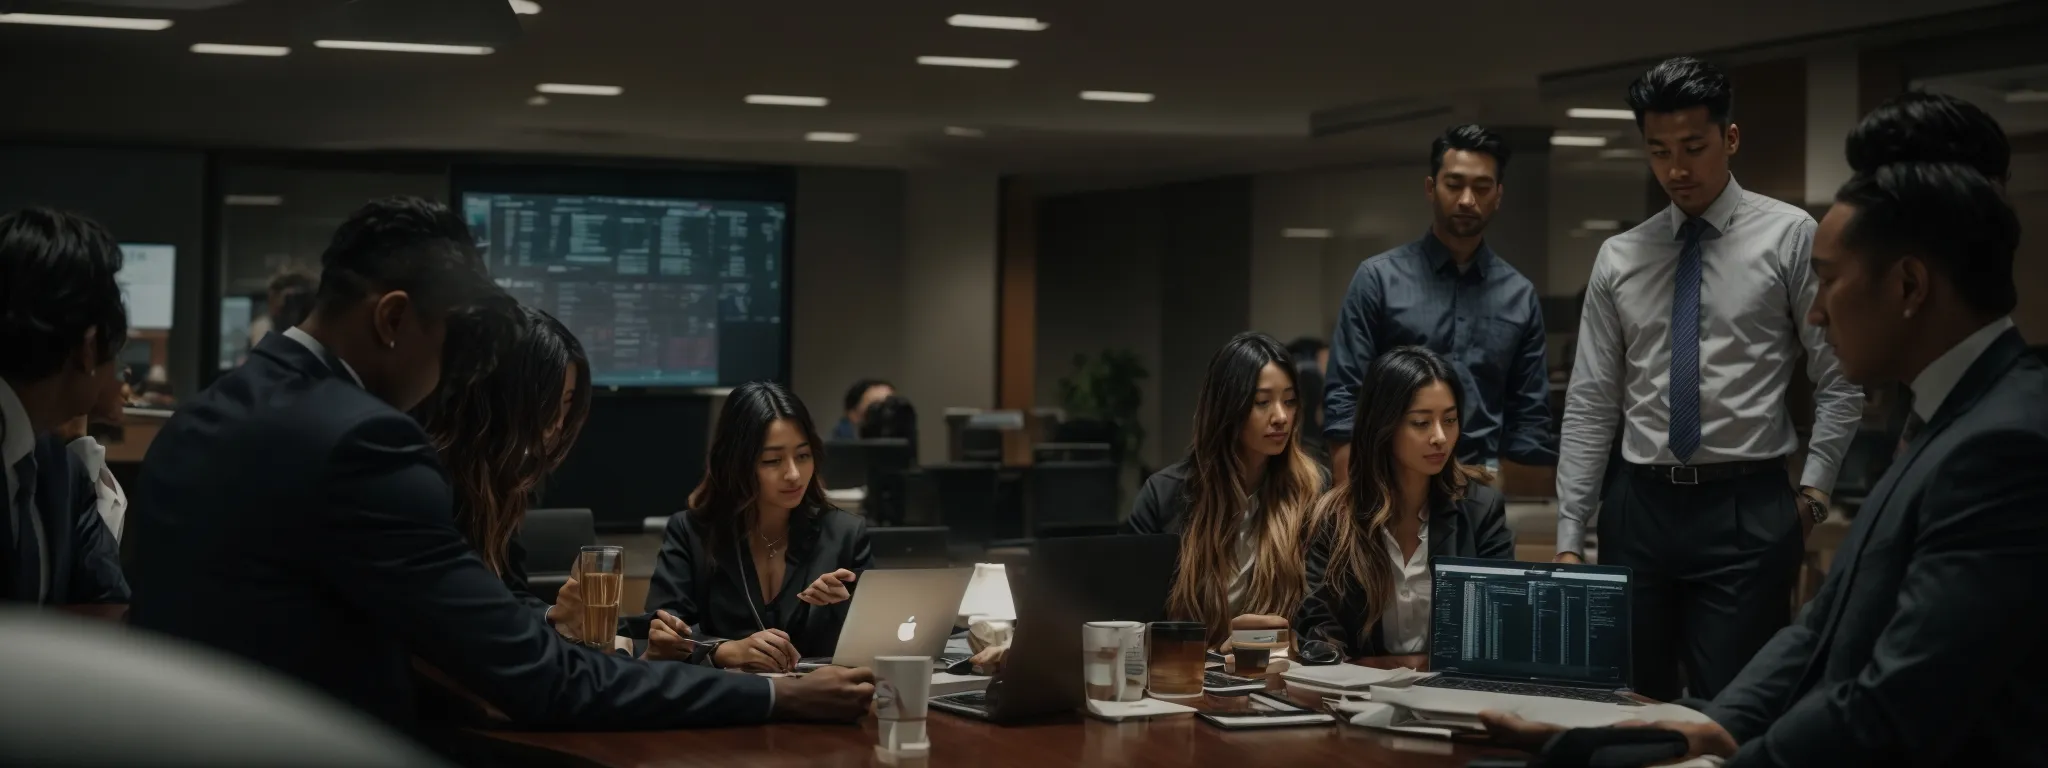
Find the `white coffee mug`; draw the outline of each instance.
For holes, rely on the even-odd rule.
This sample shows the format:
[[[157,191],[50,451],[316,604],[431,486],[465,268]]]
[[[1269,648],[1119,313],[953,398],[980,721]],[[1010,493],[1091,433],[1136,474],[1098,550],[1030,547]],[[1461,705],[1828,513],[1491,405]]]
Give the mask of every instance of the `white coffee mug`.
[[[930,751],[926,722],[932,673],[932,660],[926,656],[880,656],[875,659],[875,670],[878,682],[875,695],[877,722],[878,750],[898,754],[921,754]]]
[[[1136,701],[1143,698],[1146,684],[1146,658],[1142,623],[1127,621],[1087,622],[1083,627],[1084,691],[1087,698],[1102,701]]]

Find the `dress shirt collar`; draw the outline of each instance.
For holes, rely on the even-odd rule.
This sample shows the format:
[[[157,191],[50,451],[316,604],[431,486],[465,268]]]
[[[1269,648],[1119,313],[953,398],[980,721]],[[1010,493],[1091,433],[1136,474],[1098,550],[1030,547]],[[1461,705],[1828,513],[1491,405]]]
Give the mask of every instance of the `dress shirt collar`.
[[[331,357],[328,351],[321,342],[296,326],[283,331],[283,336],[297,342],[308,349],[318,358],[324,362],[330,359],[340,362],[344,370],[359,387],[364,387],[363,382],[360,377],[346,361],[336,356]]]
[[[35,444],[34,429],[24,405],[7,382],[0,380],[0,420],[0,442],[0,463],[0,467],[11,473],[13,466],[34,451]],[[0,499],[0,504],[10,503],[8,499]]]
[[[1708,229],[1702,234],[1702,239],[1712,239],[1726,233],[1732,225],[1734,216],[1740,207],[1745,192],[1731,172],[1724,190],[1699,218]],[[1682,228],[1689,217],[1674,203],[1667,205],[1668,219],[1674,239],[1683,239]]]
[[[1970,335],[1932,362],[1909,383],[1914,396],[1913,410],[1924,422],[1932,422],[1940,406],[1976,361],[2003,334],[2016,325],[2009,315],[1988,324]]]
[[[1423,252],[1428,259],[1430,267],[1433,272],[1449,274],[1456,277],[1458,273],[1451,249],[1436,236],[1433,229],[1426,229],[1420,242]],[[1482,239],[1470,262],[1471,268],[1469,272],[1476,278],[1484,277],[1485,267],[1494,254]]]

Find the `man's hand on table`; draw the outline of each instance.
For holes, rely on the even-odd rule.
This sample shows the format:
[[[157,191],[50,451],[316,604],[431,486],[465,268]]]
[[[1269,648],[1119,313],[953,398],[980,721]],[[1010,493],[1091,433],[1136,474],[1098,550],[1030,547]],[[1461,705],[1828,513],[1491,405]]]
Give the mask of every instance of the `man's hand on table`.
[[[860,668],[822,667],[801,676],[770,679],[774,689],[774,719],[781,720],[848,722],[867,716],[873,698],[875,677],[870,669]]]

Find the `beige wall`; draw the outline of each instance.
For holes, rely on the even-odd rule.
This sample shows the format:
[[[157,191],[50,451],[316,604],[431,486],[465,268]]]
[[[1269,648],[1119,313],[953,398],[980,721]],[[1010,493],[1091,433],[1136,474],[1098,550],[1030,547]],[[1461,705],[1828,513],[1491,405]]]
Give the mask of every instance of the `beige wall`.
[[[902,370],[901,311],[904,304],[905,177],[898,171],[809,168],[799,170],[793,218],[791,380],[821,429],[828,432],[840,417],[844,389],[860,377],[899,378]]]
[[[891,298],[901,305],[898,387],[918,406],[922,461],[943,461],[948,433],[942,416],[946,407],[994,408],[996,391],[998,179],[990,174],[917,171],[908,175],[901,293]]]
[[[859,377],[890,379],[919,409],[921,460],[943,461],[946,439],[942,414],[948,406],[992,407],[995,395],[997,180],[994,175],[817,168],[799,169],[793,225],[795,232],[792,380],[822,429],[828,430],[841,418],[844,390]]]
[[[1421,187],[1426,171],[1404,165],[1399,167],[1342,167],[1260,175],[1253,179],[1250,298],[1250,326],[1286,341],[1303,334],[1328,339],[1350,280],[1360,261],[1417,237],[1429,226],[1430,216]],[[1283,238],[1286,228],[1323,228],[1332,231],[1329,239]]]

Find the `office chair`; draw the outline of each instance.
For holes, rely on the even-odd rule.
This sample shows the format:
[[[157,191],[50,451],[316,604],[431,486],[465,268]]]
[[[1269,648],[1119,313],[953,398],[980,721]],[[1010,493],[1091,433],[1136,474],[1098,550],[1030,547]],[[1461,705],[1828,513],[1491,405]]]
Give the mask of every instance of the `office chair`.
[[[1104,532],[1115,533],[1119,525],[1119,465],[1109,461],[1036,463],[1030,470],[1028,483],[1030,527],[1034,536],[1087,535]]]
[[[874,567],[881,569],[914,568],[942,568],[951,566],[952,560],[949,550],[949,530],[942,526],[897,526],[893,527],[870,527],[868,532]]]
[[[521,544],[525,548],[529,592],[551,604],[570,575],[581,547],[597,544],[593,512],[589,509],[533,509],[528,511],[518,533]]]
[[[1090,461],[1114,461],[1113,446],[1108,442],[1094,443],[1070,443],[1048,442],[1034,446],[1034,463]]]
[[[0,765],[68,766],[267,765],[440,767],[446,764],[389,727],[273,671],[203,647],[158,634],[126,631],[115,625],[48,612],[0,611],[0,645],[7,648],[7,662],[0,667]]]
[[[934,490],[938,507],[938,522],[949,530],[949,541],[956,549],[975,550],[985,547],[993,535],[992,514],[997,503],[1000,465],[987,462],[964,462],[929,465],[923,468],[923,473]]]

